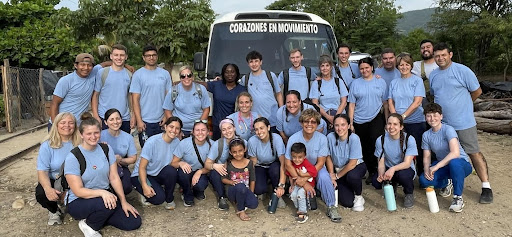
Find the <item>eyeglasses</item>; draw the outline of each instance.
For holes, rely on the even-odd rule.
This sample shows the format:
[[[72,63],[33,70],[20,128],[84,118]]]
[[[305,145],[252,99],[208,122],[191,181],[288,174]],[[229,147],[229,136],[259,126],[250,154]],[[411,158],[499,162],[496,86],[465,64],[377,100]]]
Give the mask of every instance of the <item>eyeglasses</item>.
[[[180,79],[191,78],[193,77],[193,74],[191,73],[189,74],[180,74]]]
[[[317,124],[317,121],[315,120],[309,120],[307,121],[303,121],[304,124]]]
[[[207,124],[208,122],[208,120],[195,120],[194,123],[200,123]]]
[[[145,58],[155,58],[159,56],[156,54],[150,54],[148,55],[144,55]]]

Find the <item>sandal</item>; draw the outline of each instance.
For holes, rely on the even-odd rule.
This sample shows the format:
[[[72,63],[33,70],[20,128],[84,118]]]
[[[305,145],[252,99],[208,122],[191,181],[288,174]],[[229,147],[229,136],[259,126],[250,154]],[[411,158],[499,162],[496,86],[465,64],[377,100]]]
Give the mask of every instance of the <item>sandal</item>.
[[[296,219],[297,222],[300,223],[304,223],[308,220],[308,216],[307,213],[298,213]]]
[[[236,212],[236,215],[243,221],[249,221],[251,218],[246,214],[245,210],[240,211]]]

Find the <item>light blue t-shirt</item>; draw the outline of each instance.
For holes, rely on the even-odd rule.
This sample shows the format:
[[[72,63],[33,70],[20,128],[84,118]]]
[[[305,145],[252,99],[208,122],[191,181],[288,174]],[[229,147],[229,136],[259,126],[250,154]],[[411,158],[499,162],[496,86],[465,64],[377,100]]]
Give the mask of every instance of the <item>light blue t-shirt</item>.
[[[105,119],[104,116],[107,110],[114,108],[119,110],[123,121],[130,121],[130,113],[128,99],[130,83],[130,75],[125,67],[121,71],[116,71],[109,67],[100,69],[96,75],[96,80],[95,84],[94,91],[99,92],[98,113],[100,117]],[[103,86],[102,79],[102,75],[105,70],[109,70],[108,76],[106,78]]]
[[[105,155],[103,149],[98,145],[91,151],[87,150],[80,145],[78,146],[86,161],[86,167],[81,179],[83,183],[83,187],[90,189],[97,190],[101,189],[105,190],[109,188],[110,181],[109,178],[109,172],[110,166],[114,165],[116,161],[114,151],[109,145],[109,160]],[[77,158],[71,153],[67,154],[64,167],[64,175],[75,175],[80,177],[80,166]],[[70,203],[78,198],[71,189],[68,192],[69,196],[68,201]]]
[[[155,123],[160,122],[163,117],[164,113],[162,106],[167,92],[171,89],[171,77],[168,71],[158,67],[154,70],[149,70],[143,67],[142,67],[133,74],[132,81],[130,87],[130,93],[140,94],[140,109],[142,120],[149,123]]]
[[[352,82],[348,99],[348,103],[355,103],[354,122],[358,124],[362,124],[368,122],[372,120],[379,114],[384,102],[387,101],[387,93],[386,88],[387,88],[385,80],[373,77],[371,80],[365,80],[361,78]]]
[[[248,156],[257,158],[257,165],[268,165],[273,162],[277,160],[279,156],[284,155],[285,151],[285,146],[282,139],[279,135],[274,133],[270,133],[272,136],[273,141],[272,142],[273,147],[275,156],[271,155],[273,154],[271,147],[270,140],[268,142],[264,143],[258,136],[254,136],[249,139],[248,144]]]
[[[403,114],[409,107],[413,102],[415,97],[425,97],[425,90],[424,86],[423,81],[419,76],[412,75],[408,78],[397,78],[393,80],[389,86],[388,98],[393,99],[396,112],[399,114]],[[425,118],[423,114],[423,107],[420,105],[413,113],[407,116],[404,122],[409,124],[425,122]]]
[[[165,142],[161,134],[149,137],[141,151],[140,157],[137,161],[134,167],[131,177],[135,177],[139,176],[139,168],[141,159],[146,159],[148,162],[146,169],[147,175],[153,176],[157,176],[164,167],[170,164],[173,158],[173,152],[178,146],[180,142],[179,138],[175,138],[169,143]]]
[[[459,158],[465,159],[468,163],[470,161],[468,156],[460,144],[458,140],[458,136],[454,128],[446,124],[442,124],[440,131],[435,132],[431,129],[427,130],[422,137],[422,150],[429,150],[435,154],[438,161],[440,161],[446,157],[450,153],[449,142],[451,139],[456,138],[459,146],[460,156]]]
[[[401,76],[401,74],[399,70],[395,68],[392,69],[394,70],[389,71],[382,67],[383,68],[379,68],[375,69],[375,75],[377,75],[381,76],[381,78],[385,80],[387,86],[389,86],[392,80],[393,80],[396,78],[400,78]]]
[[[38,155],[37,160],[37,171],[48,171],[49,178],[55,180],[59,174],[62,164],[65,160],[67,155],[73,148],[72,141],[62,142],[62,147],[58,148],[51,148],[47,139],[40,146]]]
[[[337,66],[340,70],[341,75],[343,78],[348,87],[349,88],[350,88],[352,81],[356,79],[361,77],[360,71],[358,65],[355,63],[349,63],[349,67],[346,67],[344,68],[340,66]],[[335,75],[336,77],[340,77],[339,76],[336,72],[334,66],[332,70],[332,75]],[[340,80],[340,87],[343,82],[343,81]]]
[[[192,167],[192,171],[194,171],[204,168],[199,161],[193,146],[193,140],[192,142],[193,137],[192,136],[182,140],[179,145],[174,151],[174,155],[190,165]],[[210,140],[209,142],[205,141],[202,145],[196,144],[199,152],[200,158],[203,162],[206,162],[212,141]]]
[[[288,137],[303,129],[299,121],[300,116],[302,112],[300,109],[296,116],[290,113],[286,116],[286,105],[283,105],[278,109],[277,114],[277,120],[276,129],[280,132],[284,132],[287,137]],[[316,130],[323,129],[322,132],[325,136],[327,133],[327,124],[322,118]],[[313,105],[303,103],[303,110],[310,109],[314,109]]]
[[[295,90],[299,92],[301,97],[301,100],[306,100],[304,99],[308,98],[310,81],[315,79],[315,75],[311,72],[311,78],[307,78],[307,75],[306,70],[304,66],[300,66],[300,70],[297,70],[292,67],[286,70],[290,71],[289,72],[289,76],[288,91],[293,90]],[[283,85],[284,87],[284,77],[283,72],[281,72],[278,77],[278,79],[279,85]]]
[[[251,71],[248,83],[250,85],[245,85],[245,75],[241,78],[240,83],[241,85],[246,86],[248,91],[251,95],[253,99],[253,105],[252,110],[261,116],[267,118],[269,121],[271,126],[276,126],[276,113],[278,108],[278,104],[275,97],[275,93],[281,92],[281,90],[277,78],[274,73],[270,73],[273,79],[275,91],[273,89],[267,77],[265,70],[262,70],[259,76],[255,76]]]
[[[248,118],[243,118],[243,116],[240,116],[239,112],[236,112],[226,117],[233,120],[236,130],[236,134],[246,141],[255,134],[254,130],[253,125],[254,120],[258,118],[260,116],[255,112],[251,112],[251,116],[247,117]]]
[[[333,163],[336,168],[341,168],[345,166],[350,160],[354,159],[358,160],[358,163],[363,163],[363,159],[362,150],[360,139],[358,135],[354,133],[351,134],[347,140],[341,141],[339,138],[336,146],[336,138],[334,132],[331,132],[327,137],[331,158]],[[348,144],[346,143],[348,139]]]
[[[220,137],[217,141],[213,142],[209,152],[207,158],[213,161],[217,160],[218,155],[219,141],[223,140],[223,146],[220,158],[217,162],[219,164],[224,164],[229,156],[229,142],[224,137]],[[243,140],[246,147],[247,147],[247,141]]]
[[[400,139],[393,140],[386,131],[384,141],[384,150],[385,166],[389,168],[403,162],[404,160],[402,157],[402,151],[407,147],[405,151],[404,157],[407,156],[417,156],[418,152],[415,139],[410,135],[406,145],[404,141],[403,148],[400,148]],[[379,158],[382,152],[382,145],[381,136],[379,136],[376,141],[375,146],[375,150],[374,155]],[[411,162],[411,167],[416,173],[414,162]],[[404,140],[406,136],[407,137],[405,132],[404,134]]]
[[[320,93],[318,86],[318,81],[314,81],[311,86],[310,97],[312,99],[319,99],[319,104],[325,111],[332,109],[337,110],[341,103],[341,97],[348,97],[348,92],[340,78],[339,80],[339,91],[334,78],[329,79],[331,80],[326,80],[322,79],[322,85],[321,83]]]
[[[114,150],[115,155],[119,155],[124,158],[127,157],[131,156],[136,155],[137,152],[133,138],[131,135],[123,131],[120,131],[120,134],[116,137],[115,137],[110,134],[108,129],[106,129],[101,131],[101,133],[100,142],[104,142],[111,146]]]
[[[314,132],[313,137],[308,141],[305,140],[301,129],[300,131],[291,136],[288,141],[286,148],[285,158],[289,160],[293,159],[292,158],[291,153],[291,146],[295,143],[303,143],[306,147],[306,157],[311,164],[316,165],[318,157],[327,157],[329,154],[328,144],[326,136],[318,132]]]
[[[71,74],[67,75],[63,77],[57,82],[53,95],[57,96],[63,99],[58,108],[58,113],[67,112],[72,113],[75,117],[77,121],[77,127],[81,122],[80,118],[81,114],[88,110],[94,88],[95,82],[95,77],[98,71],[102,66],[98,64],[99,65],[94,66],[91,72],[88,77],[84,78],[77,75],[76,71]]]
[[[441,70],[440,68],[433,70],[429,77],[431,92],[434,96],[434,101],[442,107],[443,111],[443,122],[444,122],[450,125],[456,130],[464,130],[476,126],[476,121],[473,112],[473,103],[470,92],[476,91],[480,86],[477,77],[469,68],[464,65],[453,62],[447,69]]]
[[[169,90],[165,98],[162,108],[166,110],[172,111],[173,116],[175,116],[181,119],[183,123],[182,131],[192,131],[193,125],[196,119],[198,121],[203,113],[203,109],[208,108],[212,105],[207,91],[205,87],[201,85],[198,85],[201,91],[201,98],[199,94],[196,89],[196,84],[192,83],[191,89],[187,91],[183,88],[182,83],[180,83],[174,87],[178,94],[173,103],[172,99],[173,89]]]

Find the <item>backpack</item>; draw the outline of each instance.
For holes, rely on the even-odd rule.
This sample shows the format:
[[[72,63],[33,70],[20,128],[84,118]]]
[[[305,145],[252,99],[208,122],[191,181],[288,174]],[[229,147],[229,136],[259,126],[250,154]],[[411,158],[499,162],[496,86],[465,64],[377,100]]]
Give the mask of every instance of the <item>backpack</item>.
[[[177,89],[177,85],[176,85],[172,87],[172,92],[171,97],[172,95],[172,99],[173,105],[179,94]],[[198,96],[201,101],[202,98],[202,91],[199,83],[194,83],[196,92],[197,92]]]
[[[402,151],[401,155],[402,159],[403,159],[405,155],[405,151],[407,150],[408,146],[408,142],[409,138],[411,135],[407,133],[405,139],[404,138],[405,144],[405,149],[403,150]],[[382,151],[379,157],[378,156],[379,161],[382,157],[384,153],[384,140],[385,134],[381,136],[381,143]]]
[[[101,88],[103,88],[105,84],[105,82],[107,78],[111,67],[109,66],[107,67],[105,67],[101,75],[102,84]],[[126,72],[127,72],[129,76],[129,80],[130,84],[128,85],[131,85],[132,77],[132,72],[127,69],[126,68]],[[131,107],[131,101],[130,96],[129,89],[128,87],[127,100],[128,102]]]
[[[202,160],[196,144],[194,141],[194,137],[192,136],[190,137],[193,139],[191,139],[193,146],[194,149],[198,160],[202,167],[204,167],[204,162]],[[211,143],[209,138],[206,139],[208,140],[206,140],[209,146],[208,151],[211,147]]]
[[[349,92],[349,88],[347,84],[343,78],[340,71],[339,67],[336,65],[334,65],[335,71],[338,76],[343,82],[347,90],[347,92]],[[354,72],[353,74],[352,69],[349,63],[349,67],[351,70],[353,78],[355,77]],[[337,81],[338,90],[339,92],[339,81]],[[319,87],[320,89],[320,85],[319,83]]]
[[[266,73],[267,78],[272,87],[273,93],[276,100],[277,103],[277,98],[275,92],[275,87],[273,79],[271,74],[270,71],[265,71]],[[249,73],[245,75],[245,86],[248,88],[249,83],[248,85],[250,74],[251,73]]]
[[[65,162],[61,165],[59,173],[56,179],[55,178],[54,188],[59,191],[61,192],[61,194],[59,198],[61,202],[62,204],[67,192],[67,196],[69,199],[69,194],[68,190],[70,189],[67,181],[64,174],[64,170]],[[83,154],[80,150],[78,146],[72,149],[71,152],[76,158],[78,160],[80,167],[80,176],[82,176],[85,171],[86,167],[86,162],[85,158]],[[102,149],[110,165],[110,163],[108,153],[109,153],[109,149],[107,144],[102,143],[98,143]],[[67,200],[65,204],[66,206],[67,204]]]
[[[218,141],[218,155],[214,162],[215,163],[217,163],[220,158],[221,158],[223,150],[224,142],[224,138],[221,137]]]
[[[284,86],[283,95],[286,95],[288,91],[289,85],[289,69],[285,70],[283,70]],[[306,75],[308,82],[308,95],[310,90],[311,85],[310,81],[311,75],[311,68],[309,67],[305,67],[306,71]],[[302,100],[306,99],[307,98],[302,98]]]
[[[340,79],[337,77],[334,78],[335,82],[336,86],[337,86],[338,90],[337,90],[339,94],[341,94],[340,91]],[[322,81],[324,80],[317,80],[318,86],[318,91],[321,96],[322,94],[321,89]],[[346,84],[345,85],[346,87]]]

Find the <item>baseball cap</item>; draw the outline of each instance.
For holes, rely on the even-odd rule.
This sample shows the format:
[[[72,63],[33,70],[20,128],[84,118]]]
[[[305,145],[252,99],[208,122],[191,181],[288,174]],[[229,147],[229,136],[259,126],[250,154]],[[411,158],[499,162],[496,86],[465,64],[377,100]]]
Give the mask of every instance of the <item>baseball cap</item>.
[[[94,63],[94,58],[91,54],[85,53],[81,53],[76,56],[75,63],[83,62],[87,60],[88,58],[89,60],[87,61],[90,61],[93,65]]]

